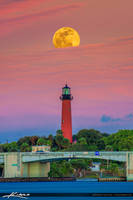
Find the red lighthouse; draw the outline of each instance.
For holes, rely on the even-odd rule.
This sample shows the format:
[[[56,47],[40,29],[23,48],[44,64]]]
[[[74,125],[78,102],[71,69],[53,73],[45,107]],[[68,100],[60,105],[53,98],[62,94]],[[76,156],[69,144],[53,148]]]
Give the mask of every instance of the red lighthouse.
[[[62,96],[60,98],[62,101],[62,114],[61,125],[61,129],[63,133],[63,136],[68,139],[69,139],[69,140],[72,144],[72,124],[71,109],[71,101],[73,98],[71,94],[71,90],[69,86],[68,88],[68,86],[66,83],[65,87],[62,88]]]

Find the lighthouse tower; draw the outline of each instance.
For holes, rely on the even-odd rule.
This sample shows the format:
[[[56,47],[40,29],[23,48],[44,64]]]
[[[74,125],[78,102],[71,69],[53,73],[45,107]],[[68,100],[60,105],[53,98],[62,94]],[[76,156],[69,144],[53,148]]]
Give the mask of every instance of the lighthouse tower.
[[[61,129],[63,133],[63,136],[68,139],[69,139],[69,140],[72,144],[72,124],[71,109],[71,101],[73,98],[71,94],[71,90],[69,86],[68,88],[68,86],[66,83],[65,87],[62,88],[62,94],[60,98],[62,101],[62,112],[61,125]]]

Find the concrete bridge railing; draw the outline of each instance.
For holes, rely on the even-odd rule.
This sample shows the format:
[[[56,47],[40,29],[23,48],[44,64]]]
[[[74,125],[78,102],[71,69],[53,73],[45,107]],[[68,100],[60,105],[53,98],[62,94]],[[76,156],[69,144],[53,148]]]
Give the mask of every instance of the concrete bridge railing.
[[[29,152],[25,154],[23,154],[23,159],[22,157],[23,162],[28,162],[45,161],[52,161],[62,159],[67,159],[90,158],[95,158],[109,160],[113,160],[122,162],[126,162],[126,156],[127,152],[58,152],[40,153],[35,153]]]

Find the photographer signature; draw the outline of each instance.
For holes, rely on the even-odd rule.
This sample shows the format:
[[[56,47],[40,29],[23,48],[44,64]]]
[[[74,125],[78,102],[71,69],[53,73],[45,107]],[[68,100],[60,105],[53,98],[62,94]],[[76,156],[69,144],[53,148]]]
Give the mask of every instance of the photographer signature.
[[[27,199],[28,196],[29,198],[30,194],[24,194],[16,192],[12,192],[11,194],[2,196],[3,198],[7,198],[14,197],[23,198]]]

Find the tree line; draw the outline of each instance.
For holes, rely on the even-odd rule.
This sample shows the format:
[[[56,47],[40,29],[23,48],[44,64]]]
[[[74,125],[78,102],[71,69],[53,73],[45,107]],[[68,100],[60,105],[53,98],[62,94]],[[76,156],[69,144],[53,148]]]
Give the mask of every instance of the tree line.
[[[55,135],[54,137],[51,133],[49,136],[36,136],[38,135],[32,136],[26,136],[21,138],[17,141],[16,141],[9,143],[7,142],[3,144],[0,144],[0,152],[29,152],[32,150],[32,146],[35,145],[48,145],[51,147],[51,151],[132,151],[133,149],[133,130],[119,130],[118,132],[111,134],[105,133],[101,133],[100,131],[93,129],[83,129],[78,132],[78,133],[73,135],[73,143],[71,144],[68,139],[64,138],[61,130],[57,130]]]

